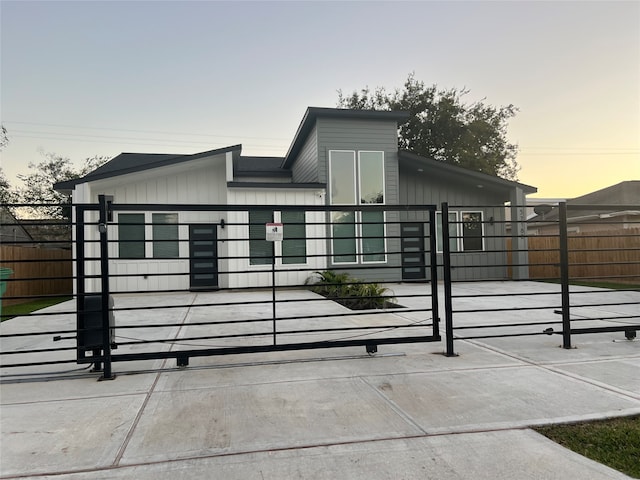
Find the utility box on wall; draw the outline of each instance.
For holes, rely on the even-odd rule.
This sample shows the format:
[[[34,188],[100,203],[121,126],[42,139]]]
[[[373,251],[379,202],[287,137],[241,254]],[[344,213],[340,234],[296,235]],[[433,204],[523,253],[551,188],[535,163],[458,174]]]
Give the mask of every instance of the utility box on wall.
[[[78,319],[78,348],[83,350],[98,349],[103,347],[102,302],[102,294],[88,294],[84,296],[82,312],[79,312]],[[113,310],[114,303],[112,295],[108,296],[109,334],[109,342],[112,346],[115,342],[114,328],[115,324]]]

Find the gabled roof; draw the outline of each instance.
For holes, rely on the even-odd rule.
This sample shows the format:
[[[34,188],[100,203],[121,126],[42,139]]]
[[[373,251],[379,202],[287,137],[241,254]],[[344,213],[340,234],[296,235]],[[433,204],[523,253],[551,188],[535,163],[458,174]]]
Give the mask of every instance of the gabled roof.
[[[399,150],[399,160],[406,165],[411,165],[417,172],[421,169],[428,170],[429,174],[436,175],[447,178],[459,183],[464,182],[475,185],[480,188],[490,188],[502,190],[511,190],[516,187],[522,188],[524,194],[531,194],[537,192],[537,188],[532,186],[476,171],[418,155],[406,150]]]
[[[305,142],[309,134],[312,130],[318,118],[358,119],[375,120],[381,120],[403,122],[407,120],[410,116],[408,112],[400,111],[360,110],[330,108],[308,107],[295,135],[292,143],[282,163],[282,168],[290,168]]]
[[[582,208],[574,209],[568,208],[567,217],[611,216],[611,214],[620,212],[626,214],[637,215],[640,208],[640,181],[635,180],[631,181],[625,181],[566,201],[568,206],[578,206]],[[555,206],[551,211],[543,216],[539,215],[533,217],[529,220],[533,222],[542,220],[547,221],[557,221],[559,217],[559,210]],[[591,205],[599,207],[597,208],[583,208]]]
[[[57,183],[53,186],[56,191],[71,191],[78,184],[114,177],[131,173],[143,171],[191,161],[210,156],[231,152],[241,152],[242,145],[236,145],[207,151],[194,154],[178,155],[172,154],[151,154],[129,153],[122,153],[100,167],[81,178],[71,180]]]

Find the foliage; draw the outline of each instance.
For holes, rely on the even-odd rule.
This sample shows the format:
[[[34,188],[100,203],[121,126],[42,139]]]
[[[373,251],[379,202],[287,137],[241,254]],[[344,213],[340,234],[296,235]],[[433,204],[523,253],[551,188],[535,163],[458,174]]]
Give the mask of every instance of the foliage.
[[[517,113],[517,108],[512,105],[497,107],[487,105],[482,101],[466,104],[462,100],[470,92],[465,89],[459,90],[455,89],[443,90],[434,85],[428,87],[411,73],[405,82],[402,90],[397,88],[391,93],[380,87],[372,91],[367,87],[347,95],[338,89],[338,108],[406,111],[410,113],[410,119],[399,127],[399,147],[425,157],[512,180],[516,180],[519,168],[516,161],[517,145],[507,142],[507,121]]]
[[[16,200],[16,192],[12,189],[10,184],[4,173],[2,167],[0,167],[0,204],[14,203]]]
[[[395,303],[394,298],[386,294],[391,290],[376,283],[366,283],[352,277],[346,273],[339,273],[329,270],[321,272],[313,272],[320,278],[313,277],[309,277],[305,283],[310,285],[313,292],[335,301],[352,310],[363,310],[365,309],[384,308],[391,303]]]
[[[96,156],[85,159],[84,164],[78,169],[74,167],[70,159],[53,153],[45,153],[45,159],[39,163],[29,162],[31,173],[17,176],[25,185],[17,190],[17,199],[20,203],[29,204],[46,204],[32,207],[25,207],[29,216],[54,219],[69,218],[69,208],[60,205],[70,204],[70,200],[67,195],[54,190],[53,186],[57,183],[81,177],[108,161],[107,157]]]
[[[571,450],[622,472],[634,478],[640,478],[640,425],[640,416],[617,418],[599,421],[539,427],[535,430]]]

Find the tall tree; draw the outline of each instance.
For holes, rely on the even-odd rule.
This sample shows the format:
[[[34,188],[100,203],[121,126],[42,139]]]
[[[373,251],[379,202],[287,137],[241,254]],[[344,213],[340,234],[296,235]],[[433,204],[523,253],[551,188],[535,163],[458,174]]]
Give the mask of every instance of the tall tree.
[[[80,168],[75,168],[69,158],[52,153],[45,153],[45,160],[38,163],[29,162],[30,173],[17,176],[25,185],[17,190],[20,203],[37,205],[25,208],[30,216],[49,218],[69,218],[69,210],[64,206],[69,204],[69,196],[54,190],[53,185],[60,182],[78,178],[93,170],[106,162],[108,157],[95,156],[86,159]]]
[[[462,100],[470,91],[453,89],[446,90],[440,89],[435,85],[427,86],[410,73],[402,88],[397,88],[391,93],[386,91],[384,87],[377,87],[372,91],[368,87],[345,95],[339,89],[337,106],[340,108],[406,111],[410,113],[410,119],[399,127],[399,147],[429,158],[512,180],[516,180],[519,167],[516,160],[517,145],[510,143],[507,138],[507,122],[517,113],[517,108],[512,105],[497,107],[487,105],[482,101],[465,104]]]
[[[10,183],[6,177],[4,171],[0,165],[0,204],[14,203],[16,194],[12,188]],[[9,140],[6,128],[2,125],[0,125],[0,152],[8,144]]]

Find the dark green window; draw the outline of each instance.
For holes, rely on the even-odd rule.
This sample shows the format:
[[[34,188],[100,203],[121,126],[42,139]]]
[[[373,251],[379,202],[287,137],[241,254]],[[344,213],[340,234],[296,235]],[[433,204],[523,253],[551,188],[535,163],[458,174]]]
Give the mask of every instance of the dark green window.
[[[153,258],[179,258],[178,228],[178,213],[152,213],[152,222],[153,254]]]
[[[119,258],[134,259],[145,258],[145,215],[141,213],[137,214],[125,214],[123,213],[118,215],[118,238]]]
[[[273,214],[269,211],[249,211],[249,237],[250,265],[272,265],[274,256],[273,246],[274,242],[266,241],[266,223],[273,222]]]
[[[283,211],[281,214],[281,221],[284,226],[282,249],[282,264],[306,264],[306,242],[305,219],[305,213],[296,211]]]

